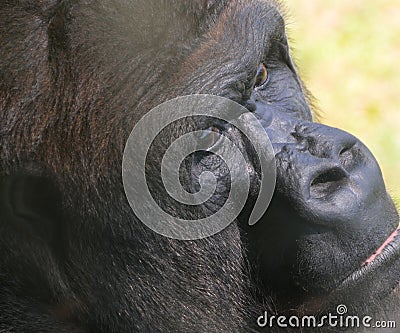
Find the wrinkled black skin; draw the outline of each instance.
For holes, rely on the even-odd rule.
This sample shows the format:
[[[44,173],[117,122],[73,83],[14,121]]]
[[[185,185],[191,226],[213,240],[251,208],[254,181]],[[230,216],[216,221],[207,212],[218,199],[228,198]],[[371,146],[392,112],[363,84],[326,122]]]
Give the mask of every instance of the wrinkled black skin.
[[[397,226],[398,215],[385,189],[378,166],[370,153],[357,139],[341,131],[313,123],[306,92],[290,59],[282,15],[274,1],[160,1],[28,1],[2,1],[0,8],[0,167],[0,331],[33,332],[249,332],[257,317],[274,302],[283,310],[300,309],[321,296],[332,292],[344,278],[361,265]],[[263,220],[250,229],[245,220],[259,188],[259,170],[251,148],[238,132],[231,132],[247,157],[253,183],[248,204],[239,221],[213,237],[197,241],[185,242],[165,238],[148,229],[135,217],[126,200],[121,181],[121,164],[124,145],[133,126],[152,107],[177,95],[205,93],[227,97],[245,106],[257,115],[270,136],[277,154],[278,184],[272,205]],[[219,189],[224,188],[225,175],[219,159],[206,155],[196,155],[187,174],[193,179],[208,165],[221,174]],[[376,275],[382,282],[380,286],[388,295],[399,279],[398,263],[388,262]],[[261,61],[269,68],[269,80],[264,86],[254,89],[254,77]],[[368,306],[377,298],[373,286],[362,292],[363,305]],[[223,190],[205,208],[216,211],[224,198]],[[359,290],[350,288],[341,294],[347,299],[359,294]],[[311,186],[313,179],[324,173],[329,176]],[[173,130],[176,137],[186,130],[183,126]],[[157,158],[148,168],[157,168]]]

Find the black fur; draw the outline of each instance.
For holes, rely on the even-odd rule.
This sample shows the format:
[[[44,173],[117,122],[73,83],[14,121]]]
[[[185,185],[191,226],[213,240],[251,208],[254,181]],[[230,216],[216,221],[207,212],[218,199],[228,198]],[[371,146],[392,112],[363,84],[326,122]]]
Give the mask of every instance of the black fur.
[[[142,0],[94,1],[51,0],[1,1],[0,8],[0,301],[0,332],[249,332],[255,328],[256,318],[266,310],[317,312],[336,304],[336,294],[328,304],[319,299],[336,289],[338,284],[374,252],[398,224],[398,215],[386,192],[376,161],[358,140],[340,131],[314,123],[306,92],[290,57],[282,14],[277,2],[252,0]],[[250,148],[247,152],[253,187],[249,202],[239,221],[213,237],[187,242],[165,238],[150,230],[135,217],[126,199],[121,180],[122,153],[130,131],[140,118],[154,106],[177,95],[208,93],[229,98],[245,106],[262,121],[276,149],[278,164],[278,187],[272,206],[265,218],[253,228],[247,228],[246,217],[259,188],[258,169]],[[327,200],[327,207],[317,207],[299,192],[299,183],[314,165],[329,172],[331,159],[345,149],[353,152],[346,161],[337,159],[350,174],[367,176],[349,212],[343,201]],[[374,275],[383,282],[381,287],[362,294],[363,307],[375,306],[382,294],[389,294],[399,279],[399,263],[390,261]],[[260,62],[266,63],[270,77],[266,86],[254,89],[255,76]],[[363,288],[373,285],[368,279],[339,293],[349,302]],[[319,160],[308,159],[289,152],[301,148]],[[240,133],[233,133],[242,148],[248,146]],[[218,168],[218,161],[204,155],[214,170]],[[317,191],[327,192],[323,178]],[[355,152],[348,142],[360,148]]]

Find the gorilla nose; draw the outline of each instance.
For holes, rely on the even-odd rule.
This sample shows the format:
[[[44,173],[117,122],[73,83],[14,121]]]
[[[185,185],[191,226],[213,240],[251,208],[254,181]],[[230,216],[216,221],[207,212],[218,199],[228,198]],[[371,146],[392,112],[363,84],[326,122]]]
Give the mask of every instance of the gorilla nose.
[[[347,133],[333,128],[318,124],[300,124],[295,127],[295,131],[293,134],[300,143],[305,147],[308,153],[317,158],[314,172],[310,175],[309,192],[311,198],[321,198],[333,193],[345,186],[351,175],[351,171],[363,160],[361,152],[356,150],[355,147],[357,141],[354,137]]]
[[[319,198],[326,197],[327,195],[335,192],[339,189],[346,183],[349,178],[349,174],[342,166],[338,165],[334,165],[328,166],[324,164],[321,164],[321,168],[310,177],[309,188],[309,194],[311,198]]]
[[[278,178],[278,183],[287,183],[288,187],[300,194],[303,199],[311,198],[315,199],[322,198],[335,193],[341,188],[348,183],[350,177],[349,173],[340,162],[339,158],[334,156],[315,154],[315,151],[303,143],[291,143],[283,145],[281,150],[276,155]]]
[[[318,157],[330,159],[338,162],[341,164],[349,164],[351,161],[354,153],[353,149],[358,141],[357,139],[348,133],[338,129],[324,125],[315,123],[300,122],[295,125],[294,130],[291,134],[296,140],[300,144],[306,147],[307,150],[313,155]]]
[[[357,144],[358,140],[351,135],[338,129],[315,123],[303,122],[298,122],[293,126],[285,143],[272,143],[276,152],[276,157],[278,168],[278,177],[285,183],[288,176],[293,179],[297,178],[298,184],[295,185],[305,198],[322,198],[333,194],[346,187],[354,170],[364,163],[367,155],[363,152],[362,148]],[[291,177],[291,172],[296,174]]]

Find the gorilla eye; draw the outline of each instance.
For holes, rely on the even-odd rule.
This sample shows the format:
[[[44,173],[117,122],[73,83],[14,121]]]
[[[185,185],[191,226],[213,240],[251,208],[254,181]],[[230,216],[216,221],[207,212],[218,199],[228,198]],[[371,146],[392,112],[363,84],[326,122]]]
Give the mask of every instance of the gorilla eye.
[[[202,149],[208,149],[212,148],[220,141],[222,136],[221,132],[219,128],[215,126],[211,126],[203,131],[199,138],[199,145],[200,145]]]
[[[255,87],[259,87],[266,83],[266,82],[268,79],[268,71],[266,67],[263,63],[261,63],[257,71],[255,82]]]

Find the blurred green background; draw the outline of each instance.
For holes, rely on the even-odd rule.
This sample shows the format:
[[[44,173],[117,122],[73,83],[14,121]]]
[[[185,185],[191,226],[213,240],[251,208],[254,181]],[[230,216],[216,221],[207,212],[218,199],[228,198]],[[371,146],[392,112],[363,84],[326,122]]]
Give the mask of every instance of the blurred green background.
[[[400,206],[400,32],[400,0],[309,0],[286,0],[288,14],[286,18],[288,34],[291,40],[292,53],[299,67],[303,79],[316,98],[321,112],[321,122],[344,129],[360,138],[372,151],[381,165],[388,190]]]

